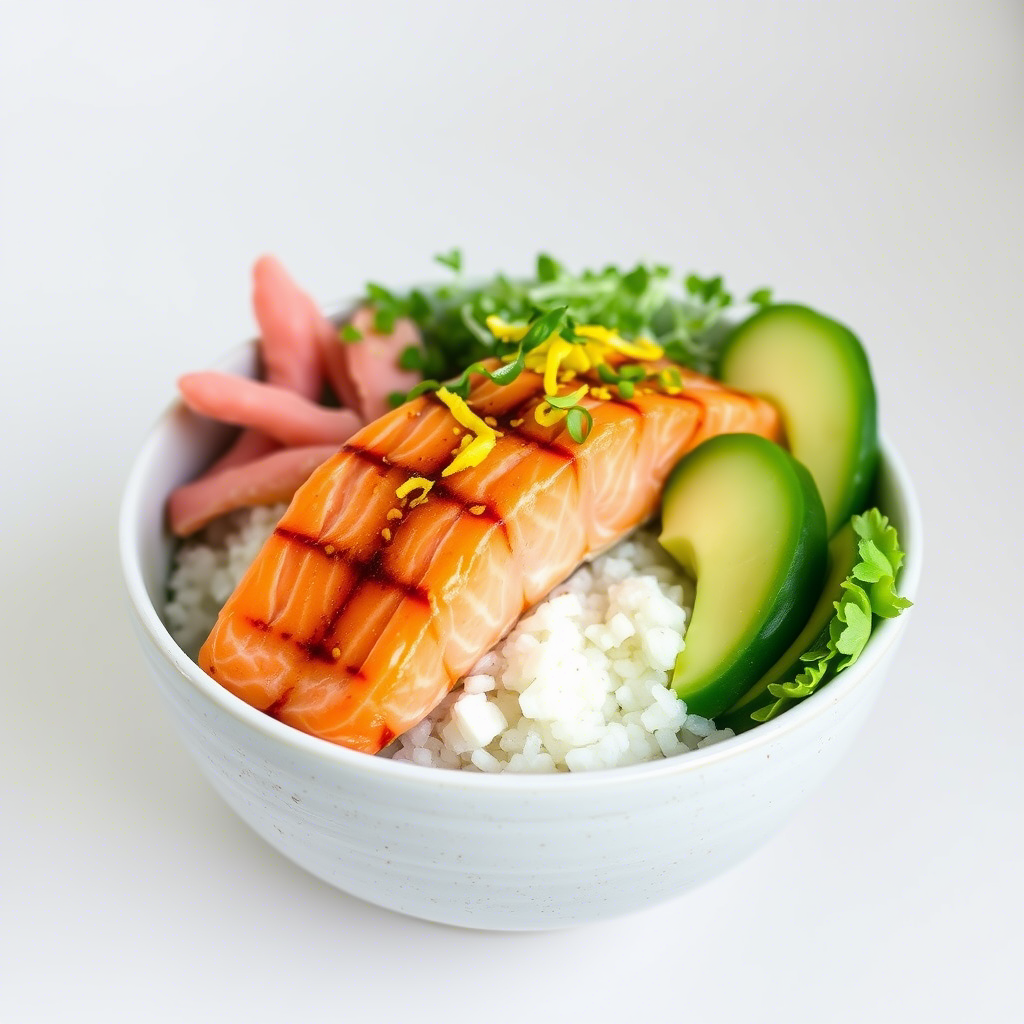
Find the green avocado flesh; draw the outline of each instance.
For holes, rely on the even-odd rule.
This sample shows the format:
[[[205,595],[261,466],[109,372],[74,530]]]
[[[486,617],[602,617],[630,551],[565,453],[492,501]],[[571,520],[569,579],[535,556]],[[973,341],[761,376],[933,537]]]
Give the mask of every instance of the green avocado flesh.
[[[727,385],[771,400],[781,413],[790,452],[808,468],[816,483],[824,504],[830,536],[865,505],[875,474],[878,458],[875,391],[867,358],[858,338],[844,326],[806,307],[795,305],[769,306],[738,326],[724,346],[718,374]]]
[[[676,465],[663,491],[661,544],[696,580],[696,598],[682,653],[678,656],[671,685],[691,713],[712,718],[731,707],[779,657],[804,625],[821,591],[826,567],[827,544],[824,508],[809,472],[777,444],[752,434],[727,434],[705,441]]]
[[[819,598],[806,624],[789,647],[765,673],[716,723],[721,728],[731,728],[738,733],[758,724],[749,717],[753,712],[776,699],[767,690],[769,684],[791,682],[805,667],[800,655],[824,647],[828,637],[823,637],[835,612],[835,604],[842,596],[841,584],[848,578],[859,558],[857,538],[851,524],[847,523],[830,541],[828,547],[828,573]]]

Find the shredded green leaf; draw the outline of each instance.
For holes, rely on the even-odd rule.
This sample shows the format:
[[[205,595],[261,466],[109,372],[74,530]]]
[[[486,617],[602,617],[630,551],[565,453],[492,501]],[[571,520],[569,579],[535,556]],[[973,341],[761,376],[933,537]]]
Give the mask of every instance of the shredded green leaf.
[[[642,263],[626,270],[613,265],[574,274],[549,254],[539,254],[533,278],[513,280],[501,273],[478,284],[467,284],[463,277],[464,261],[461,251],[455,248],[434,258],[456,274],[452,284],[399,294],[376,282],[366,285],[367,303],[373,308],[375,330],[388,334],[400,317],[408,317],[418,325],[424,342],[415,355],[403,353],[401,366],[421,374],[425,383],[461,378],[483,360],[496,356],[515,360],[520,345],[496,340],[485,324],[488,316],[495,315],[510,323],[533,324],[555,310],[564,310],[563,336],[572,341],[573,324],[600,325],[616,331],[626,340],[647,339],[663,347],[667,357],[684,366],[710,373],[729,329],[720,316],[734,301],[721,277],[677,276],[665,265]],[[754,294],[764,298],[770,294],[763,289]],[[624,375],[621,382],[641,380]]]
[[[657,379],[663,386],[681,388],[682,386],[682,379],[678,369],[673,367],[660,371],[657,375]]]
[[[912,603],[896,594],[895,579],[904,557],[895,529],[876,507],[860,515],[853,515],[851,522],[858,539],[859,560],[848,578],[841,584],[842,596],[834,604],[835,612],[825,632],[800,659],[806,665],[792,681],[768,684],[768,692],[776,701],[751,712],[750,718],[758,723],[768,721],[796,702],[809,695],[839,672],[855,663],[865,649],[876,619],[894,617]]]
[[[836,612],[830,624],[830,656],[837,653],[846,656],[835,663],[838,671],[850,666],[859,658],[870,636],[872,627],[872,609],[868,596],[860,586],[849,579],[841,584],[843,595],[835,605]]]
[[[449,252],[435,255],[436,262],[451,269],[457,274],[461,273],[462,267],[462,255],[461,250],[457,248],[453,248]]]
[[[578,443],[583,443],[589,435],[593,425],[593,417],[589,410],[581,406],[575,406],[569,410],[566,419],[566,427],[571,437]]]
[[[580,399],[587,393],[589,389],[587,385],[583,385],[575,391],[565,395],[550,395],[546,397],[546,401],[552,408],[563,409],[571,409],[577,406]]]
[[[604,364],[599,364],[596,369],[602,382],[616,386],[619,394],[622,399],[628,400],[634,397],[636,385],[649,377],[646,367],[638,364],[625,363],[616,369]],[[681,385],[681,379],[677,371],[670,371],[676,373],[676,379]],[[651,375],[651,379],[659,379],[661,374]]]
[[[540,283],[553,281],[558,279],[564,272],[563,267],[549,255],[543,253],[538,255],[537,261],[536,272],[537,279]]]
[[[858,581],[868,584],[867,589],[874,615],[887,618],[894,617],[911,603],[898,596],[895,589],[895,578],[904,558],[904,552],[900,549],[896,529],[889,524],[889,520],[876,509],[872,509],[862,515],[853,517],[853,527],[859,538],[858,549],[862,561],[855,567],[854,575]]]
[[[558,332],[565,319],[566,311],[564,306],[550,311],[539,317],[533,322],[524,337],[517,343],[518,347],[512,360],[492,371],[479,361],[475,362],[464,368],[458,378],[447,383],[434,379],[423,380],[407,394],[410,399],[428,391],[432,391],[444,386],[463,399],[468,397],[471,383],[470,379],[473,374],[483,375],[499,386],[505,385],[515,380],[525,367],[525,354],[545,342],[552,333]]]

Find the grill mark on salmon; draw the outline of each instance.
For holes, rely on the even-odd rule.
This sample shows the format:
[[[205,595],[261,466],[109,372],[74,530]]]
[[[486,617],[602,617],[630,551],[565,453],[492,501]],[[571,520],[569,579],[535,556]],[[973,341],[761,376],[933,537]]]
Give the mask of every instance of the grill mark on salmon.
[[[439,480],[454,448],[453,417],[435,398],[419,398],[367,425],[314,473],[296,495],[278,527],[226,605],[200,654],[200,666],[236,695],[287,724],[336,743],[372,754],[424,717],[471,665],[509,630],[523,610],[568,576],[588,554],[607,547],[655,513],[666,474],[685,452],[711,434],[738,430],[781,438],[778,416],[766,401],[730,393],[708,379],[684,370],[680,394],[638,391],[632,400],[583,398],[595,421],[590,437],[582,446],[570,440],[564,420],[545,428],[530,413],[544,398],[541,376],[527,371],[504,390],[483,379],[472,388],[469,402],[480,417],[494,415],[503,434],[480,465]],[[435,480],[426,503],[403,507],[401,519],[386,518],[399,504],[395,491],[411,474]]]
[[[333,656],[330,650],[322,640],[314,640],[304,641],[298,640],[296,645],[305,655],[308,660],[322,662],[326,664],[333,664],[336,660]]]
[[[336,605],[333,611],[326,617],[321,632],[324,637],[332,633],[338,622],[351,603],[359,596],[364,584],[369,582],[379,583],[400,591],[407,597],[411,597],[419,603],[429,603],[428,594],[422,589],[398,582],[396,578],[384,572],[380,562],[379,551],[370,562],[360,566],[360,575],[344,599]]]
[[[275,535],[290,542],[317,552],[326,559],[344,561],[356,571],[358,578],[366,577],[376,579],[402,591],[404,595],[418,601],[427,602],[427,596],[423,589],[388,572],[380,563],[378,550],[369,560],[361,560],[351,552],[322,542],[305,534],[279,527],[275,528]],[[272,627],[266,621],[249,619],[255,627],[265,631]]]
[[[590,370],[579,374],[579,378],[593,387],[605,388],[610,397],[601,401],[609,401],[618,406],[630,409],[643,417],[643,410],[637,406],[635,399],[626,399],[617,392],[616,385],[604,382],[599,375]],[[706,407],[694,393],[681,390],[673,394],[664,388],[653,391],[661,397],[690,403],[699,407],[702,416],[701,425],[703,427],[703,418],[706,414]],[[746,400],[752,397],[742,392],[737,392],[735,397],[741,397]],[[729,391],[724,385],[715,390]],[[638,382],[637,389],[643,388],[643,384]]]
[[[503,530],[507,538],[507,531],[501,515],[486,498],[467,502],[449,488],[443,479],[432,479],[433,485],[429,493],[431,498],[442,498],[461,508],[465,513],[488,520]],[[380,468],[395,468],[396,464],[371,450],[347,443],[342,450],[350,453],[364,461]],[[469,509],[475,506],[483,506],[483,511],[479,513],[471,513]],[[397,524],[403,521],[399,520],[389,528],[395,532]],[[410,471],[410,475],[423,475],[425,479],[431,479],[423,474]]]
[[[523,431],[523,426],[543,400],[534,395],[520,402],[506,413],[507,421],[500,423],[500,429],[514,434],[522,439],[575,465],[577,456],[573,449],[556,443],[552,440],[541,438]],[[512,421],[523,420],[523,424],[512,426]]]
[[[365,582],[371,581],[399,591],[404,598],[429,606],[429,596],[425,589],[407,581],[388,571],[382,563],[382,550],[378,549],[369,560],[360,560],[351,552],[322,542],[301,532],[278,527],[274,534],[289,542],[316,552],[324,558],[343,561],[355,570],[356,576],[350,589],[323,618],[315,634],[308,639],[295,639],[290,631],[278,629],[277,634],[284,641],[294,640],[295,646],[310,660],[333,666],[338,660],[337,648],[328,640],[351,603],[360,593]],[[344,669],[353,680],[362,680],[366,677],[358,665],[345,665]],[[259,632],[273,632],[273,628],[267,621],[250,617],[249,621]]]
[[[271,717],[276,719],[291,695],[293,688],[289,688],[283,692],[281,696],[265,709],[265,713]]]
[[[574,452],[559,444],[532,435],[522,429],[522,425],[514,427],[509,424],[499,427],[504,432],[513,434],[524,442],[564,460],[567,464],[576,465],[576,456]],[[519,417],[511,417],[515,419]]]
[[[666,391],[661,396],[672,400],[685,402],[697,408],[699,413],[699,418],[696,429],[698,433],[703,429],[707,414],[707,408],[704,402],[696,395],[691,393],[681,392],[674,394]]]

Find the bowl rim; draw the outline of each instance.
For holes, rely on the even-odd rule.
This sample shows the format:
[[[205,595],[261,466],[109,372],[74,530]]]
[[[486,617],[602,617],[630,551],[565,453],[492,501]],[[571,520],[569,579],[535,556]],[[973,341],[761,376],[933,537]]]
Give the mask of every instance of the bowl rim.
[[[777,739],[803,729],[857,689],[897,641],[913,615],[913,608],[878,624],[860,659],[822,688],[774,720],[701,749],[637,764],[582,772],[488,773],[436,768],[358,752],[305,733],[253,708],[208,677],[175,643],[147,591],[138,553],[145,480],[163,435],[182,415],[185,405],[177,397],[152,424],[134,460],[123,491],[118,518],[118,542],[122,573],[133,615],[166,664],[188,684],[225,713],[269,743],[281,745],[338,770],[365,773],[403,785],[472,791],[481,788],[537,793],[636,784],[650,778],[680,772],[699,772],[719,762],[771,747]],[[915,600],[921,573],[923,538],[920,503],[905,463],[883,432],[879,436],[880,462],[890,473],[906,513],[900,536],[907,553],[900,574],[900,594]],[[255,339],[230,348],[213,365],[225,369],[251,354]],[[328,307],[332,317],[353,305],[349,303]]]

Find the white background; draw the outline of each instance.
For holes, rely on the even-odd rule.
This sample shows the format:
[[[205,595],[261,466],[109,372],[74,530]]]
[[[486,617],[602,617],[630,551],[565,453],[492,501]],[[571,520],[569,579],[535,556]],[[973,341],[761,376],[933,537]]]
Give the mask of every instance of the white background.
[[[1016,0],[952,3],[878,2],[346,4],[190,3],[3,4],[0,316],[2,743],[0,1016],[5,1020],[284,1021],[401,1019],[758,1021],[1021,1021],[1021,989],[1021,425],[1024,234],[1024,7]],[[621,920],[556,934],[474,934],[412,921],[360,903],[307,876],[257,840],[215,797],[177,742],[131,638],[114,547],[116,503],[132,457],[178,376],[250,334],[248,265],[260,252],[275,251],[320,301],[352,295],[366,278],[403,283],[432,275],[431,254],[459,243],[473,272],[526,271],[539,247],[577,266],[648,257],[727,276],[739,291],[766,284],[851,322],[868,344],[879,385],[882,424],[909,462],[922,494],[927,532],[925,581],[897,670],[854,754],[772,843],[733,872],[670,904]]]

